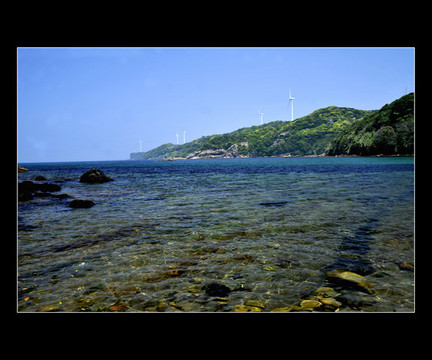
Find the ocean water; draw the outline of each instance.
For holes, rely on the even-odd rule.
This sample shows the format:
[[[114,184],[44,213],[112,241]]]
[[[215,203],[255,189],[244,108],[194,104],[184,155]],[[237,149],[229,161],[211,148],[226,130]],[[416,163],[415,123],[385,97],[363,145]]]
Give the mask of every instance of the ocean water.
[[[38,174],[61,186],[61,193],[94,201],[96,205],[88,209],[72,209],[68,207],[69,199],[38,198],[18,204],[17,275],[18,288],[17,307],[19,312],[50,311],[78,312],[85,311],[177,311],[194,312],[269,311],[299,306],[303,300],[311,298],[320,286],[330,286],[326,274],[329,270],[340,269],[361,274],[374,285],[372,295],[353,289],[338,289],[339,311],[414,312],[414,272],[401,269],[398,264],[405,262],[414,263],[414,159],[410,157],[295,158],[79,162],[19,164],[30,170],[17,176],[19,180],[33,180]],[[94,185],[79,183],[79,177],[94,166],[116,181]],[[210,292],[211,287],[224,289],[216,294]]]

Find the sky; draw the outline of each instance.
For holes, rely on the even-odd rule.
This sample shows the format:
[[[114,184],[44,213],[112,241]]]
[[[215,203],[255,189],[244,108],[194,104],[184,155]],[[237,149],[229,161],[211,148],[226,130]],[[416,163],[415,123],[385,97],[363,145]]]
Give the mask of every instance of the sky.
[[[178,133],[179,143],[183,144],[183,131],[187,142],[209,135],[226,133],[242,128],[260,124],[259,109],[263,114],[263,123],[278,120],[290,121],[289,90],[294,98],[294,119],[307,115],[318,109],[330,106],[348,107],[366,110],[375,110],[414,90],[414,48],[17,48],[17,155],[19,163],[40,162],[127,160],[131,152],[139,152],[142,139],[142,150],[147,151],[166,143],[176,144]]]

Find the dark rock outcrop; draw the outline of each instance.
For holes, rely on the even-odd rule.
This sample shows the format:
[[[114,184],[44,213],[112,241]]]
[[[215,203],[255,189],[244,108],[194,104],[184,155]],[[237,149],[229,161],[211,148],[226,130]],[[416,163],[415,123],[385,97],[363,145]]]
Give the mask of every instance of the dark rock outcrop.
[[[70,202],[69,207],[74,208],[89,208],[95,205],[95,204],[93,201],[89,200],[78,200],[76,199]]]
[[[19,192],[18,195],[18,201],[21,202],[31,200],[34,198],[33,194],[29,192]]]
[[[231,289],[226,286],[222,284],[216,283],[212,283],[203,287],[203,290],[205,290],[206,294],[210,296],[221,297],[226,297],[231,291]]]
[[[48,180],[43,176],[39,175],[35,177],[34,180],[37,181],[44,181]]]
[[[24,181],[18,184],[18,201],[26,201],[30,200],[34,198],[34,196],[41,197],[49,197],[51,192],[57,192],[61,190],[61,188],[59,185],[53,184],[48,183],[36,184],[31,181]]]
[[[97,183],[101,183],[113,181],[115,180],[111,178],[106,176],[101,170],[94,168],[84,173],[80,178],[80,182],[93,184]]]
[[[61,190],[61,188],[59,185],[46,183],[36,185],[38,186],[38,190],[44,192],[56,192]]]

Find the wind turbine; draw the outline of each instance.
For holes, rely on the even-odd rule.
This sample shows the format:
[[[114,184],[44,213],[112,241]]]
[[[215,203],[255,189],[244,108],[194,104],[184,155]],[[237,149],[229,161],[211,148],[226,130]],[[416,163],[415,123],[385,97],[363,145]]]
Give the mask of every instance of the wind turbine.
[[[142,141],[143,140],[139,139],[140,147],[140,152],[142,152]]]
[[[295,98],[291,96],[291,90],[290,88],[289,93],[290,91],[289,102],[291,102],[291,121],[293,121],[293,101]]]
[[[185,138],[186,132],[186,131],[183,131],[183,137],[184,145],[186,142]]]
[[[264,112],[262,112],[258,110],[258,112],[260,116],[260,120],[261,126],[263,123],[262,117],[263,113]]]
[[[176,142],[178,146],[179,142],[179,135],[180,134],[176,133],[177,142]]]

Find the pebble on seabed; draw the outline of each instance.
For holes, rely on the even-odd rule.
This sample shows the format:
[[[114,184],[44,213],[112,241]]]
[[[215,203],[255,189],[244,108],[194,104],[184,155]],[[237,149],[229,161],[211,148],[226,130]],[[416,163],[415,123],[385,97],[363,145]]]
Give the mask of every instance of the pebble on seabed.
[[[412,263],[408,262],[404,261],[406,262],[399,263],[397,264],[400,270],[413,271],[414,271],[414,265]]]
[[[109,307],[108,310],[112,312],[122,312],[127,310],[128,308],[129,310],[128,306],[127,306],[123,304],[116,304]]]
[[[301,306],[303,310],[311,309],[315,309],[321,307],[322,305],[323,304],[319,301],[317,300],[303,300],[300,305]]]
[[[337,296],[341,294],[337,292],[332,288],[330,287],[326,287],[322,286],[324,287],[320,287],[315,291],[315,295],[319,297],[328,298],[332,298]]]

